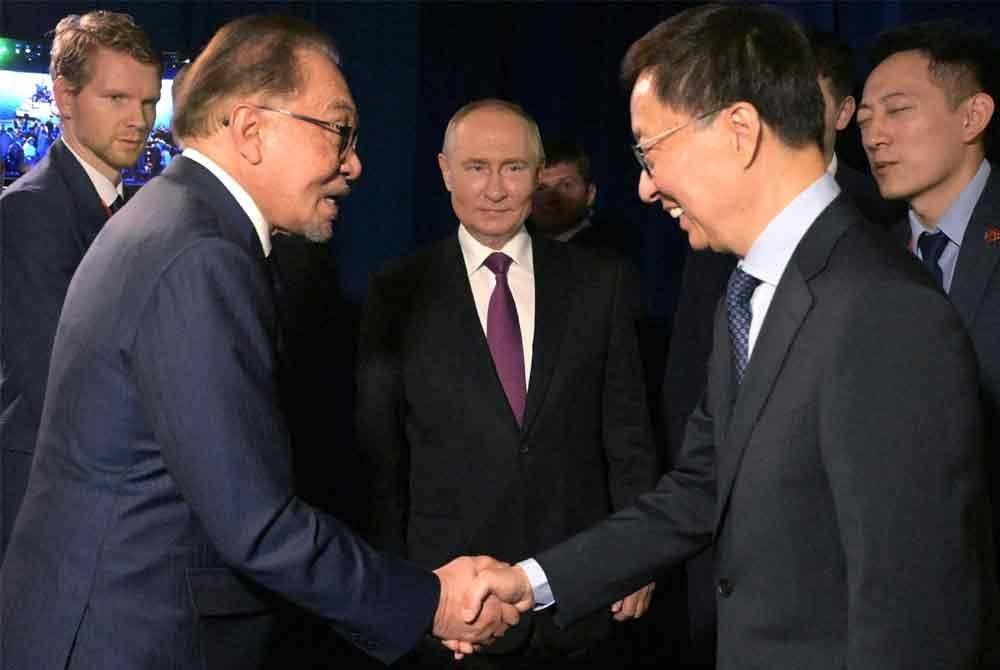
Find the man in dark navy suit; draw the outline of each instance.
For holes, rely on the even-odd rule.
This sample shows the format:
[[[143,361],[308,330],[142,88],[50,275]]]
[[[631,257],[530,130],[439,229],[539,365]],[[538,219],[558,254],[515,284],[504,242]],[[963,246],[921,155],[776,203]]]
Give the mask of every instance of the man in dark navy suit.
[[[517,611],[494,601],[487,616],[467,625],[460,616],[463,588],[488,559],[459,559],[435,572],[374,551],[336,519],[303,502],[295,492],[286,424],[277,404],[275,360],[280,335],[269,271],[270,235],[280,231],[326,241],[342,199],[362,170],[356,148],[357,111],[329,38],[306,22],[284,17],[247,17],[224,26],[191,66],[176,102],[175,131],[186,152],[143,189],[93,243],[70,284],[56,336],[38,444],[25,497],[0,575],[3,669],[47,668],[149,670],[172,668],[241,669],[262,667],[280,605],[291,602],[326,618],[359,648],[387,663],[430,634],[486,642],[517,620]]]
[[[50,67],[55,98],[61,113],[63,134],[37,166],[8,189],[0,199],[0,462],[0,558],[7,543],[26,485],[41,414],[52,345],[62,304],[72,275],[95,236],[124,198],[121,170],[136,163],[151,127],[160,93],[161,63],[145,35],[127,15],[99,11],[61,19],[55,30]]]

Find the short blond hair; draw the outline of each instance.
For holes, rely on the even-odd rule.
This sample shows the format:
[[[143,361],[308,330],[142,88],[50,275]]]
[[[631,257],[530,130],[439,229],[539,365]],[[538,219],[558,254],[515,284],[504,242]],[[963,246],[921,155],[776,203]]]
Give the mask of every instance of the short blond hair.
[[[129,15],[115,12],[103,11],[93,11],[83,15],[69,15],[60,20],[53,31],[53,41],[50,56],[50,76],[53,81],[62,78],[74,88],[79,89],[86,85],[94,75],[89,61],[99,47],[128,55],[138,62],[156,66],[158,77],[162,77],[163,66],[159,53],[153,48],[146,34],[137,26]]]

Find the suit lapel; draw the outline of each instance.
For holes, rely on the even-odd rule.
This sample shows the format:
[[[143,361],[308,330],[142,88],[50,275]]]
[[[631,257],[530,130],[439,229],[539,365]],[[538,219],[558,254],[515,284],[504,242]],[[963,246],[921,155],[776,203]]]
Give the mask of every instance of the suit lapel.
[[[433,348],[444,353],[450,361],[458,361],[461,369],[456,372],[463,381],[459,387],[472,383],[464,392],[483,397],[482,406],[498,413],[517,431],[517,425],[496,371],[482,325],[479,319],[464,260],[457,238],[449,238],[441,243],[440,252],[432,261],[433,269],[427,293],[429,300],[428,324],[436,324],[435,331],[439,333],[440,343]]]
[[[535,323],[532,347],[532,364],[523,425],[523,435],[528,434],[541,408],[559,356],[559,352],[566,326],[566,316],[572,285],[572,273],[567,248],[538,236],[533,236],[532,245],[535,292]]]
[[[1000,209],[1000,174],[993,170],[971,217],[962,242],[949,296],[966,326],[971,327],[990,281],[1000,259],[1000,241],[992,240],[992,236],[1000,233],[1000,219],[996,214]]]
[[[817,219],[803,238],[788,264],[776,290],[758,337],[741,385],[737,391],[729,420],[723,424],[723,431],[715,433],[722,439],[717,449],[718,494],[716,533],[724,519],[734,481],[739,471],[748,441],[781,372],[783,365],[801,327],[812,307],[814,301],[807,282],[824,268],[836,241],[855,220],[843,196],[839,196]],[[716,352],[727,357],[715,364],[730,366],[728,336],[724,347],[716,337]],[[725,416],[727,408],[715,407],[714,416]],[[726,329],[725,316],[721,314],[716,326]],[[717,397],[728,398],[729,393]]]
[[[61,139],[52,144],[47,155],[67,185],[72,195],[74,205],[79,210],[67,219],[76,223],[84,251],[88,248],[107,220],[108,215],[93,183],[80,163],[71,153]]]

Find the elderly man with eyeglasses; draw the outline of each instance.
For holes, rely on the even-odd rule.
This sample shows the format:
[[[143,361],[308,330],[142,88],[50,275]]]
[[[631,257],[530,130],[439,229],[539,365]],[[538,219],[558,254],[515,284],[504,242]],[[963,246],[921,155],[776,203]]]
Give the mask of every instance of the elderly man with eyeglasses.
[[[0,576],[2,668],[228,669],[261,667],[280,613],[290,602],[323,617],[358,648],[389,663],[429,634],[485,645],[518,620],[518,611],[494,600],[485,615],[470,624],[461,619],[461,596],[478,568],[494,563],[488,559],[461,558],[435,571],[373,550],[336,519],[300,500],[294,484],[287,426],[277,403],[275,360],[279,327],[268,272],[271,234],[279,231],[324,241],[361,166],[356,147],[357,110],[329,39],[304,21],[281,17],[246,17],[224,26],[187,71],[176,102],[175,130],[186,150],[161,176],[151,181],[96,239],[71,282],[56,336],[41,429],[25,499]]]

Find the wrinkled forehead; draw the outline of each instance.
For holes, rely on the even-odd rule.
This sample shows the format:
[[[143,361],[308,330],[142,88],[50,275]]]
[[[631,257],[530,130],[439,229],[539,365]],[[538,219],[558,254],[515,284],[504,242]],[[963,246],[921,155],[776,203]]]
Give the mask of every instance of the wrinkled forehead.
[[[299,74],[302,83],[299,91],[292,96],[311,106],[313,110],[321,114],[325,118],[336,115],[349,115],[353,118],[357,116],[357,108],[346,79],[339,67],[329,56],[314,49],[305,49],[299,55]]]

